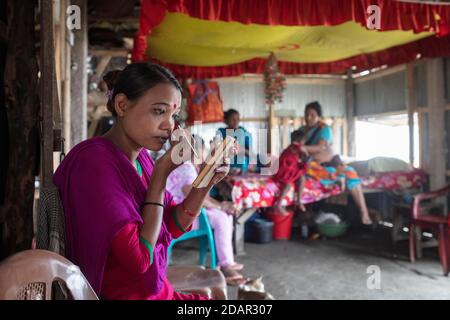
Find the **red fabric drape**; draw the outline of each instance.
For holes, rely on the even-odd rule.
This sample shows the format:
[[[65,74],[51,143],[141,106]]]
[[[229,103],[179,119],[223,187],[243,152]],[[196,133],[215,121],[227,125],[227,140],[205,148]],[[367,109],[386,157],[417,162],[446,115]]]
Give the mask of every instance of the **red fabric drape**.
[[[132,61],[140,61],[144,60],[145,56],[145,52],[147,47],[147,36],[151,34],[152,29],[158,25],[162,22],[165,16],[167,9],[166,4],[162,1],[155,1],[143,0],[141,3],[140,20],[140,24],[139,29],[135,36],[134,41],[134,45],[132,55]]]
[[[366,9],[371,5],[378,5],[382,12],[381,30],[412,30],[416,32],[438,30],[440,26],[440,21],[450,21],[450,6],[445,4],[436,5],[432,4],[407,2],[390,0],[279,0],[161,0],[143,0],[155,3],[165,3],[169,12],[180,12],[199,19],[208,20],[234,21],[246,24],[252,23],[256,24],[296,26],[335,25],[352,20],[365,26],[367,17]],[[440,20],[436,20],[435,14],[440,15]]]
[[[140,22],[140,28],[137,34],[133,54],[133,60],[138,61],[148,59],[145,55],[146,45],[146,38],[154,27],[161,23],[164,18],[165,12],[176,12],[183,13],[196,18],[207,20],[235,21],[247,24],[252,23],[270,25],[301,25],[305,26],[324,25],[336,25],[348,21],[354,21],[365,27],[368,15],[366,11],[369,5],[378,5],[381,10],[381,30],[410,30],[414,32],[433,31],[442,37],[430,37],[411,43],[368,54],[361,55],[338,61],[326,63],[295,63],[279,61],[280,71],[286,74],[343,73],[352,66],[357,66],[358,70],[366,70],[386,64],[391,66],[414,60],[419,52],[423,58],[450,55],[450,38],[448,38],[450,17],[450,5],[443,4],[415,3],[390,0],[285,0],[281,1],[277,0],[142,0]],[[266,60],[258,58],[240,63],[225,66],[207,67],[200,67],[166,64],[179,78],[206,78],[239,75],[243,73],[262,73]]]

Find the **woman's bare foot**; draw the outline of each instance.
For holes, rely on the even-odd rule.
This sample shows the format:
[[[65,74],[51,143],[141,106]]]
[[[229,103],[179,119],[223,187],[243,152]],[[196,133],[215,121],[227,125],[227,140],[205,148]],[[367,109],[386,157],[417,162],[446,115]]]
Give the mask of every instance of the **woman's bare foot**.
[[[306,212],[306,208],[302,202],[300,201],[298,201],[297,204],[300,209],[302,212]]]
[[[237,262],[233,263],[233,264],[228,266],[230,269],[238,271],[238,270],[242,270],[244,267],[244,265],[239,263],[235,263]]]
[[[362,219],[362,223],[365,225],[372,225],[373,222],[372,221],[369,216],[363,216]]]
[[[233,286],[237,286],[243,284],[247,281],[242,274],[238,273],[237,271],[232,269],[229,267],[221,267],[221,270],[224,275],[226,279],[227,284]]]

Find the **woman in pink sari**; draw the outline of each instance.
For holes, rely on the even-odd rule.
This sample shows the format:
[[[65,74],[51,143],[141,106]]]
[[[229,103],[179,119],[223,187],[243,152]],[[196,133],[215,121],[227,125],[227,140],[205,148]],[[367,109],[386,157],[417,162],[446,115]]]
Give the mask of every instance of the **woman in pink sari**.
[[[146,150],[160,150],[174,129],[174,117],[180,109],[181,99],[181,87],[170,71],[156,64],[144,63],[129,64],[123,71],[108,74],[105,78],[109,91],[108,108],[117,119],[116,124],[103,136],[87,140],[74,147],[61,164],[55,174],[54,181],[59,190],[65,214],[68,258],[78,265],[98,295],[106,299],[202,299],[206,297],[175,292],[166,277],[167,249],[173,237],[177,237],[190,229],[192,223],[198,215],[203,202],[211,187],[228,173],[228,166],[220,166],[208,187],[192,190],[180,205],[175,205],[170,194],[164,190],[168,175],[178,166],[174,161],[176,154],[174,146],[154,163]]]
[[[233,216],[239,212],[231,202],[226,201],[220,202],[209,196],[206,197],[203,205],[210,224],[214,232],[214,239],[217,256],[218,264],[226,279],[228,285],[236,286],[244,283],[248,280],[238,271],[244,268],[244,264],[236,263],[234,259],[232,242],[233,234]],[[192,161],[187,161],[172,172],[169,176],[167,182],[167,188],[173,196],[173,200],[177,203],[181,203],[192,189],[192,185],[198,174],[199,167],[195,165],[196,161],[193,156]],[[200,158],[206,160],[207,154],[204,142],[202,138],[198,136],[193,136],[195,149]],[[198,218],[193,224],[193,230],[198,229]]]

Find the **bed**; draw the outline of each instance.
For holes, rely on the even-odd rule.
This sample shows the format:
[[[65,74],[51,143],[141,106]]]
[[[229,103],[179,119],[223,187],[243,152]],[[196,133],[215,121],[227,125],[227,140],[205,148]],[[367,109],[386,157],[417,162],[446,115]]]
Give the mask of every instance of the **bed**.
[[[218,186],[218,191],[223,197],[233,201],[236,207],[241,210],[241,214],[235,219],[235,226],[234,245],[236,254],[244,254],[244,222],[253,215],[257,209],[273,206],[280,192],[278,185],[268,176],[252,173],[238,176],[228,176]],[[427,175],[423,170],[417,169],[409,171],[398,171],[378,173],[363,177],[361,177],[362,181],[363,190],[367,192],[380,192],[406,190],[416,188],[421,189],[427,180]],[[324,186],[316,180],[307,178],[302,196],[302,203],[308,204],[339,195],[344,193],[339,185]],[[282,200],[282,205],[289,205],[294,203],[295,195],[293,191]]]
[[[272,180],[270,176],[263,176],[258,174],[251,173],[244,175],[227,177],[221,187],[221,194],[231,194],[231,199],[238,209],[243,209],[267,207],[273,206],[280,192],[278,185]],[[417,169],[407,172],[402,171],[392,172],[376,173],[366,177],[361,177],[363,189],[372,190],[401,190],[413,188],[419,188],[425,184],[427,180],[426,174],[423,170]],[[307,178],[304,191],[302,195],[302,203],[308,204],[341,194],[343,190],[337,185],[324,186],[316,180]],[[294,198],[294,193],[292,190],[282,201],[282,205],[288,205],[293,204]]]

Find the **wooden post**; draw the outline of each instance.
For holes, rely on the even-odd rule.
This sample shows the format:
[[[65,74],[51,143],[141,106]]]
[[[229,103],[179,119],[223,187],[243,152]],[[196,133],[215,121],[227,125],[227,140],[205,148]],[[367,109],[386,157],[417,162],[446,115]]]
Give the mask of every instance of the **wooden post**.
[[[342,153],[342,142],[340,136],[338,139],[338,132],[339,122],[337,118],[335,117],[333,118],[332,127],[334,142],[334,152],[340,154]],[[336,149],[336,141],[339,140],[340,142],[340,150]]]
[[[66,153],[70,150],[71,144],[71,50],[70,43],[71,31],[66,28],[66,19],[65,21],[66,13],[66,9],[69,3],[69,0],[61,0],[60,20],[61,24],[61,29],[62,33],[61,37],[62,45],[61,43],[62,53],[62,96],[61,100],[62,106],[63,135],[64,141],[64,150]]]
[[[288,117],[283,117],[282,119],[281,117],[282,133],[282,149],[284,150],[288,146],[290,142],[289,131],[289,126],[290,118]]]
[[[354,87],[351,68],[347,73],[347,77],[345,86],[346,90],[346,130],[345,143],[347,147],[343,149],[348,152],[346,155],[353,157],[356,155],[355,137],[355,117],[354,94]]]
[[[99,61],[96,68],[95,72],[95,76],[97,83],[100,82],[101,78],[101,76],[111,60],[112,57],[110,56],[101,56],[100,58],[99,56]]]
[[[41,27],[40,39],[41,79],[41,112],[42,120],[41,165],[41,187],[46,187],[51,181],[53,173],[53,156],[54,144],[53,121],[53,115],[55,98],[55,94],[54,90],[56,90],[54,78],[56,77],[55,72],[54,40],[53,15],[53,1],[41,0],[40,4],[41,12],[41,19],[40,23]]]
[[[268,145],[268,149],[267,149],[269,154],[273,154],[274,148],[274,141],[272,133],[272,129],[274,129],[275,121],[275,114],[274,105],[270,103],[269,108],[268,127],[268,136],[267,141]]]
[[[6,8],[8,24],[6,37],[7,45],[2,46],[2,58],[6,56],[6,60],[1,61],[2,77],[1,83],[2,97],[5,103],[0,107],[5,109],[6,119],[1,123],[6,125],[7,148],[1,150],[2,157],[6,155],[6,165],[7,169],[4,198],[0,203],[0,260],[19,251],[29,249],[33,235],[33,205],[35,177],[37,173],[39,131],[38,70],[36,57],[35,20],[34,12],[36,1],[25,1],[9,0],[4,3]]]
[[[425,115],[428,113],[420,112],[418,115],[418,119],[419,139],[419,164],[420,168],[421,168],[427,172],[429,172],[429,164],[428,162],[429,156],[426,152],[425,145],[429,145],[427,143],[428,139],[427,134],[428,134],[425,130],[426,124],[426,120]]]
[[[414,111],[416,108],[416,97],[415,90],[416,92],[415,84],[414,63],[408,63],[406,69],[406,104],[408,112],[408,117],[409,139],[409,161],[411,165],[414,165]]]
[[[294,131],[300,128],[302,121],[300,117],[295,117],[293,120],[293,125]]]
[[[80,7],[81,13],[81,28],[72,30],[74,34],[74,45],[71,54],[72,61],[71,84],[71,146],[74,146],[87,138],[87,84],[88,80],[87,75],[87,55],[88,49],[87,28],[87,0],[72,0],[72,5],[76,5]]]
[[[444,66],[442,58],[435,58],[433,59],[428,59],[426,63],[427,91],[428,118],[429,124],[430,165],[429,169],[430,177],[430,186],[433,191],[442,187],[446,184],[446,165],[445,142],[445,97],[444,74]]]

